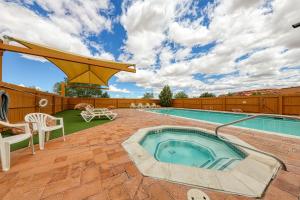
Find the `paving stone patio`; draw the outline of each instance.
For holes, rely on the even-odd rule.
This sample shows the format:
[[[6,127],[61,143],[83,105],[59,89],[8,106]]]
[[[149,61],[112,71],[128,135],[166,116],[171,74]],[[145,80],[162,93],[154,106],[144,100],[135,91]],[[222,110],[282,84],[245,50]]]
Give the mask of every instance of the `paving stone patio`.
[[[140,128],[162,125],[180,125],[195,126],[213,130],[215,126],[208,124],[161,115],[134,110],[120,109],[116,111],[120,116],[114,121],[75,133],[67,136],[65,142],[60,138],[47,143],[44,151],[39,151],[36,145],[36,155],[30,155],[30,149],[23,149],[12,153],[11,170],[5,173],[0,171],[0,198],[7,200],[35,200],[39,199],[56,200],[75,199],[99,200],[185,200],[187,191],[190,187],[142,176],[120,144]],[[260,149],[274,154],[284,160],[288,168],[288,172],[280,171],[275,179],[271,183],[264,195],[263,200],[298,200],[300,193],[300,140],[233,128],[225,128],[222,132],[236,136],[243,140]],[[210,196],[211,200],[246,200],[251,198],[222,193],[203,189]]]

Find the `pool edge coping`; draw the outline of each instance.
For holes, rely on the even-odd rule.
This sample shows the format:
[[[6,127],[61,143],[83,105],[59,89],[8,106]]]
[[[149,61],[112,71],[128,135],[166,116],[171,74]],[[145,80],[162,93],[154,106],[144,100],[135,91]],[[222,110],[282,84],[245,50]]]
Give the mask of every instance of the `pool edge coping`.
[[[245,130],[250,131],[256,131],[263,134],[269,134],[278,136],[283,137],[296,139],[300,140],[300,136],[295,136],[295,135],[276,133],[278,132],[267,131],[250,128],[243,127],[239,126],[229,125],[228,127],[232,128]],[[182,119],[195,121],[205,123],[216,125],[222,125],[222,123],[212,122],[203,120],[195,119],[179,116],[161,113],[156,112],[148,110],[142,109],[144,110],[139,110],[142,111],[157,114],[164,115],[168,115],[168,116]],[[177,108],[171,108],[174,109],[190,110],[199,111],[203,111],[221,113],[235,114],[239,114],[254,115],[258,113],[240,113],[236,112],[220,111],[215,111],[199,109],[195,109]],[[300,118],[298,117],[294,117],[295,119],[300,120]],[[262,115],[268,116],[271,114],[263,114]],[[157,108],[160,109],[170,109],[168,108]],[[276,116],[281,116],[285,117],[287,116],[282,115],[278,115]],[[292,117],[293,116],[289,116],[287,117]]]

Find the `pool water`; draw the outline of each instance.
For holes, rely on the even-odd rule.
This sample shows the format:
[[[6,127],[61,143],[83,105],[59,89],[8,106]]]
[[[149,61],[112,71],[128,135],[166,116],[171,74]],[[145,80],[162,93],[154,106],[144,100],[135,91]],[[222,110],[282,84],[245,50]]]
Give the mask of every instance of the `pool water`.
[[[157,148],[155,154],[155,158],[160,161],[172,163],[178,163],[186,165],[199,166],[201,166],[206,162],[214,160],[214,155],[206,148],[201,146],[196,143],[188,141],[172,140],[167,140],[169,141],[162,142],[157,145]],[[197,157],[196,161],[194,158]],[[191,160],[193,160],[192,164]]]
[[[279,118],[264,116],[262,116],[233,125],[242,127],[254,129],[264,131],[273,132],[281,134],[300,137],[300,120],[288,118]],[[182,117],[193,119],[206,121],[216,123],[224,124],[250,116],[251,115],[243,114],[228,113],[218,112],[213,112],[196,110],[180,109],[153,109],[152,112]]]
[[[162,131],[154,132],[156,131],[149,132],[145,137],[140,143],[156,160],[163,162],[190,166],[195,167],[219,170],[228,170],[234,167],[238,162],[246,157],[245,153],[233,146],[220,140],[215,136],[210,134],[198,131],[193,130],[177,129],[163,129]]]

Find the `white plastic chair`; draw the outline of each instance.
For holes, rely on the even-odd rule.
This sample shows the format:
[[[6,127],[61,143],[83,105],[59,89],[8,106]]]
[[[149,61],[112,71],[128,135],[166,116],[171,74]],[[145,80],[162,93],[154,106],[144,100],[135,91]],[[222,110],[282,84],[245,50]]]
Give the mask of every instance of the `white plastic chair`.
[[[55,130],[62,129],[63,139],[65,142],[65,134],[64,127],[63,118],[57,118],[47,114],[43,113],[30,113],[25,116],[25,121],[29,123],[32,123],[33,127],[33,131],[38,131],[39,139],[39,146],[41,150],[43,150],[45,145],[46,133],[49,134],[53,131]],[[59,121],[59,123],[58,125],[48,126],[47,123],[47,119],[52,120]]]
[[[4,171],[8,171],[10,168],[10,145],[26,140],[30,138],[29,142],[29,146],[30,144],[32,148],[32,154],[34,154],[34,149],[33,136],[31,133],[30,129],[29,124],[11,124],[7,122],[4,122],[0,121],[0,125],[11,128],[24,128],[24,133],[3,138],[0,132],[0,146],[2,169]]]

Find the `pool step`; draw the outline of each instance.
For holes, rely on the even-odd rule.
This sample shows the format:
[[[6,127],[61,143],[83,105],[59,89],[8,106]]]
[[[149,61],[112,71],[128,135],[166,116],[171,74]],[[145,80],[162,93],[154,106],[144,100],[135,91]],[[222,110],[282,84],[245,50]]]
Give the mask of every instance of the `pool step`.
[[[201,167],[199,168],[203,168],[211,162],[211,160],[207,160],[206,162],[199,166]]]
[[[217,169],[223,165],[225,161],[229,159],[230,158],[220,158],[218,159],[212,163],[212,164],[207,167],[207,169]]]
[[[237,158],[231,159],[233,158],[228,158],[222,157],[224,158],[220,158],[215,161],[208,166],[203,165],[205,166],[202,167],[209,169],[213,169],[222,170],[228,169],[230,165],[232,168],[232,165],[237,164],[237,162],[241,159],[235,159]]]
[[[242,160],[240,159],[230,159],[228,162],[218,169],[221,170],[229,169],[238,163],[238,161]]]

